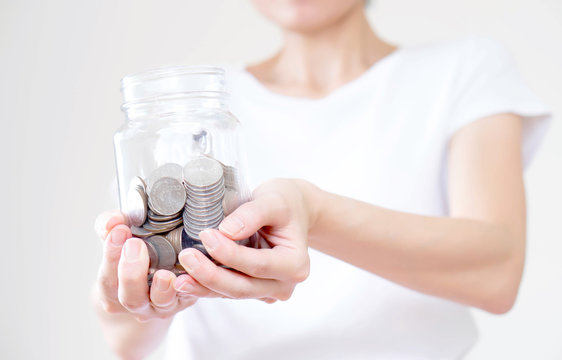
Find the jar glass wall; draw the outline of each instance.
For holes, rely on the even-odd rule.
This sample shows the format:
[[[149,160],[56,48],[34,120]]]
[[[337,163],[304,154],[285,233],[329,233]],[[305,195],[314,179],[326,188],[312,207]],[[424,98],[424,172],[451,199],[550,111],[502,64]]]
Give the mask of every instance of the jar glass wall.
[[[216,228],[222,219],[242,203],[249,199],[250,193],[245,180],[245,157],[242,147],[240,123],[227,109],[224,70],[212,67],[167,67],[127,76],[122,81],[122,90],[124,101],[122,108],[126,115],[126,123],[115,133],[114,140],[116,165],[121,209],[128,219],[134,235],[144,238],[151,257],[151,268],[173,268],[180,250],[186,247],[195,247],[205,252],[198,237],[198,232],[208,227]]]

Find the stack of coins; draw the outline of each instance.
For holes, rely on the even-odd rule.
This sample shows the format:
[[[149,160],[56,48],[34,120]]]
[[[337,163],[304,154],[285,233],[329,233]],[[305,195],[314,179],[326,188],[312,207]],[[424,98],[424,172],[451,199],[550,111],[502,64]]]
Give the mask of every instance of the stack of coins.
[[[217,228],[224,218],[223,201],[225,190],[225,182],[223,174],[223,166],[217,161],[208,157],[199,157],[187,163],[183,169],[183,182],[187,195],[183,213],[183,224],[185,235],[182,242],[184,246],[195,247],[204,251],[198,235],[202,230],[210,228]]]
[[[154,235],[168,232],[182,225],[182,214],[184,205],[186,198],[186,194],[181,181],[181,176],[178,176],[178,168],[181,175],[181,166],[169,163],[161,166],[152,172],[148,177],[146,183],[141,177],[136,177],[131,186],[135,191],[129,191],[129,198],[135,199],[135,197],[142,199],[142,205],[138,199],[134,201],[140,204],[137,207],[129,206],[128,213],[137,214],[134,218],[129,215],[132,226],[131,228],[133,235],[143,238]],[[140,195],[136,196],[137,191]]]

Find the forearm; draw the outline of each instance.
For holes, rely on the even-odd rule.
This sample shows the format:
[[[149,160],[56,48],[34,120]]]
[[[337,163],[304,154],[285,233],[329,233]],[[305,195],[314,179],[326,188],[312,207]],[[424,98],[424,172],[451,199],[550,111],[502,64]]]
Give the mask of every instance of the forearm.
[[[314,204],[314,216],[309,235],[309,246],[395,282],[418,291],[499,313],[507,311],[511,306],[516,296],[524,261],[524,235],[514,233],[504,226],[474,220],[416,215],[389,210],[315,189],[308,188],[309,202]]]
[[[93,300],[94,306],[99,318],[104,336],[112,349],[121,359],[140,359],[144,358],[154,350],[162,341],[172,321],[172,317],[164,319],[152,319],[145,322],[140,322],[134,318],[131,314],[119,313],[108,313],[102,306],[94,288],[93,293]]]

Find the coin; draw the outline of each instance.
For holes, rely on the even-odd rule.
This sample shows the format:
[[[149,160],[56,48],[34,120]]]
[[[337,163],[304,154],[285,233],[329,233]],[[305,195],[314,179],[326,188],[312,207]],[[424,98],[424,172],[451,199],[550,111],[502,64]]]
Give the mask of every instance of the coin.
[[[147,214],[147,197],[144,185],[142,178],[138,177],[134,177],[131,181],[125,202],[124,211],[129,220],[130,225],[139,226],[143,224],[146,218]]]
[[[168,232],[174,229],[177,225],[173,224],[163,227],[155,227],[148,223],[144,223],[146,224],[143,224],[143,229],[144,229],[155,234],[158,234]]]
[[[145,239],[144,241],[148,251],[149,257],[149,267],[152,268],[157,268],[159,260],[157,250],[152,242],[150,242]]]
[[[153,228],[160,229],[165,228],[176,227],[182,223],[182,219],[181,217],[176,219],[164,222],[156,222],[150,219],[148,219],[147,223],[144,223],[149,225]]]
[[[215,184],[223,178],[223,170],[221,164],[217,161],[211,158],[205,157],[199,157],[188,162],[183,169],[183,180],[189,185],[196,187],[204,187]]]
[[[198,195],[193,193],[189,191],[188,192],[187,202],[205,204],[217,202],[218,200],[222,200],[224,196],[225,191],[224,188],[212,193],[210,193],[203,195]]]
[[[139,237],[142,238],[154,235],[154,233],[150,231],[143,228],[144,227],[131,226],[131,232],[135,237]]]
[[[222,203],[224,215],[227,216],[233,212],[235,210],[241,205],[240,196],[239,192],[238,192],[234,190],[227,190],[224,195],[224,197]]]
[[[223,165],[224,179],[225,183],[225,187],[228,189],[238,190],[238,171],[235,167],[226,165]]]
[[[182,238],[183,226],[180,226],[166,234],[165,236],[172,245],[177,254],[179,254],[183,248],[182,247]]]
[[[153,186],[156,181],[162,178],[166,177],[170,177],[175,179],[181,182],[182,178],[182,166],[178,164],[174,163],[167,163],[160,166],[150,173],[146,180],[147,189],[149,189]]]
[[[159,215],[155,213],[151,210],[149,208],[148,213],[148,219],[150,219],[154,221],[166,221],[175,219],[179,217],[181,217],[182,212],[181,211],[175,214],[166,216],[162,215]]]
[[[169,269],[167,270],[173,269],[177,259],[177,255],[174,248],[166,238],[162,236],[156,235],[146,238],[144,242],[149,243],[154,247],[158,257],[158,268],[163,269]]]
[[[182,184],[176,179],[168,177],[164,177],[157,180],[152,186],[149,191],[149,202],[151,210],[155,213],[159,215],[167,216],[175,214],[182,210],[186,199],[186,193]]]

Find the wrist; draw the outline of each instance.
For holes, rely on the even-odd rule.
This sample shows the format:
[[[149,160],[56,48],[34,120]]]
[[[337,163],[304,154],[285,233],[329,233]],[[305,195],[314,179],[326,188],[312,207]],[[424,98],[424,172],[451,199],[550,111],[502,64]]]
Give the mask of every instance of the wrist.
[[[324,191],[315,185],[307,181],[303,180],[297,180],[297,185],[300,190],[307,217],[308,227],[308,235],[310,236],[314,231],[317,226],[318,220],[319,220],[322,207],[322,203],[323,195]]]

